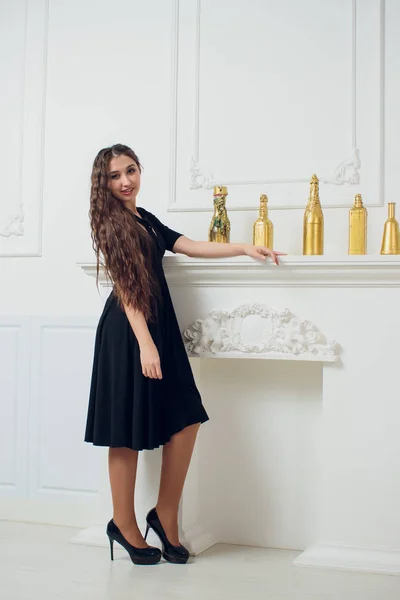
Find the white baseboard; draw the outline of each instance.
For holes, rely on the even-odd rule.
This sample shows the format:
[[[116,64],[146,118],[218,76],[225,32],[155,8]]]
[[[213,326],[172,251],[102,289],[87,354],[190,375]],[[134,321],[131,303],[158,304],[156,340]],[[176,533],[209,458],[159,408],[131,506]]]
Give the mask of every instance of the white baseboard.
[[[109,544],[106,533],[106,525],[101,524],[95,525],[80,531],[70,540],[71,543],[84,545],[105,547]]]
[[[183,544],[187,547],[192,557],[196,556],[213,546],[218,542],[207,532],[203,529],[200,523],[196,522],[184,531],[180,536]],[[108,542],[105,530],[106,526],[104,523],[100,525],[95,525],[78,532],[70,541],[71,543],[78,544],[103,547],[108,546]],[[150,531],[148,541],[151,546],[153,544],[158,546],[159,542],[154,533]]]
[[[2,520],[20,522],[43,524],[57,526],[64,526],[78,528],[86,527],[93,519],[93,506],[89,503],[69,504],[66,502],[59,502],[57,503],[40,499],[24,498],[0,498],[0,514]]]
[[[318,544],[306,550],[294,560],[293,565],[303,567],[315,567],[340,570],[353,571],[360,571],[372,573],[397,575],[400,574],[400,549],[373,548],[363,547],[341,546],[323,544]]]
[[[217,542],[210,533],[204,530],[203,526],[198,521],[183,530],[183,542],[190,552],[191,556],[196,556],[200,554],[215,545]]]

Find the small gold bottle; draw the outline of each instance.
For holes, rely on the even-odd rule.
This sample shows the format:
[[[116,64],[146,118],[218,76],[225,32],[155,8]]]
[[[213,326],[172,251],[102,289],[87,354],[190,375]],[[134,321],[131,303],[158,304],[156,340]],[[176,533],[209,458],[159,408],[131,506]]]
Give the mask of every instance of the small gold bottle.
[[[226,208],[227,187],[223,186],[216,186],[214,189],[214,213],[209,227],[208,236],[208,240],[212,242],[226,243],[230,243],[230,223]]]
[[[274,230],[273,225],[271,221],[268,217],[268,210],[267,206],[268,200],[267,196],[263,194],[260,198],[259,218],[255,222],[253,226],[253,245],[261,246],[265,246],[273,250],[273,240]]]
[[[361,194],[357,194],[354,201],[354,205],[349,212],[349,233],[348,254],[353,255],[363,255],[367,253],[367,211],[363,204]]]
[[[388,203],[388,218],[385,223],[382,241],[381,250],[382,255],[400,254],[399,235],[399,224],[395,217],[395,202],[390,202],[392,203]]]
[[[324,246],[324,219],[319,197],[319,181],[315,173],[310,180],[310,194],[307,206],[305,211],[303,223],[303,255],[322,255]]]

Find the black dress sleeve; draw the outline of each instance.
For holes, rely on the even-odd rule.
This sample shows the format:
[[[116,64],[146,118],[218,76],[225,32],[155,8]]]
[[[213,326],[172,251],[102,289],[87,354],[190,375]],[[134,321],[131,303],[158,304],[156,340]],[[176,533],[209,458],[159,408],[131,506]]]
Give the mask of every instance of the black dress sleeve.
[[[166,248],[169,251],[173,252],[173,247],[178,238],[182,236],[183,234],[176,231],[163,224],[157,217],[148,211],[146,211],[148,215],[155,225],[158,232],[160,232],[165,242]]]

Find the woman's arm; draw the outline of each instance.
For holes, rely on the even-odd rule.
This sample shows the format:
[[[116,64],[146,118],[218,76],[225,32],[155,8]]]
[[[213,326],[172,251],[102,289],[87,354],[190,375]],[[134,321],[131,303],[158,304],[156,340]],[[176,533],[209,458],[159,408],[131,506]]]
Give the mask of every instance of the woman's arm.
[[[162,379],[162,375],[158,350],[152,338],[145,318],[143,312],[137,310],[131,306],[123,303],[124,309],[128,319],[139,345],[142,369],[143,375],[150,378],[155,378]]]
[[[224,243],[197,241],[192,240],[184,236],[178,238],[173,247],[174,252],[183,254],[190,257],[205,258],[213,258],[232,257],[246,255],[261,260],[266,260],[267,256],[271,257],[278,266],[278,257],[285,254],[281,252],[274,251],[264,246],[255,246],[248,244]]]

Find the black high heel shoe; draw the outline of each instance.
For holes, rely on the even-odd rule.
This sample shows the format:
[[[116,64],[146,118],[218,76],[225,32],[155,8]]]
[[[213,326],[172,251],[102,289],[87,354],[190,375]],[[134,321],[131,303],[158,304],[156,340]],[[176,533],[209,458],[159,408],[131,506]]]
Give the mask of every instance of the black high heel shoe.
[[[189,552],[183,545],[175,546],[170,543],[167,537],[159,519],[155,507],[147,514],[146,520],[147,524],[146,532],[144,538],[146,540],[150,527],[154,531],[159,538],[162,544],[162,557],[169,562],[179,564],[185,564],[189,558]]]
[[[111,560],[114,560],[113,549],[114,540],[117,542],[127,550],[133,563],[140,565],[150,565],[158,563],[161,558],[161,551],[157,548],[152,547],[144,548],[136,548],[127,541],[112,519],[107,526],[106,532],[108,536],[110,544]]]

